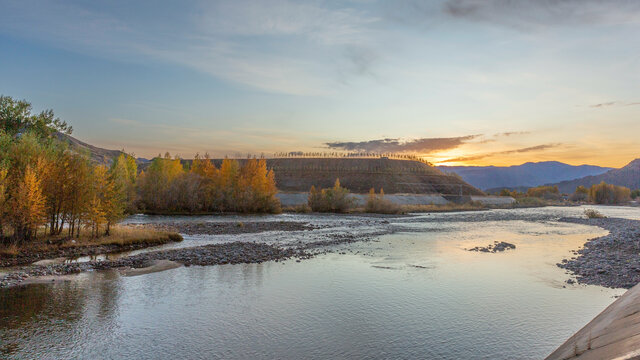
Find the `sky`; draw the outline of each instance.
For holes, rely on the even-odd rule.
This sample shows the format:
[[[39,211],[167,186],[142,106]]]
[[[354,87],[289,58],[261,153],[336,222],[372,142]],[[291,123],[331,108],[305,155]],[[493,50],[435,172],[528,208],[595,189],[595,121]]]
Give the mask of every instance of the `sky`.
[[[165,151],[187,158],[207,152],[215,157],[295,151],[316,152],[361,151],[414,153],[440,165],[513,165],[531,161],[549,161],[619,167],[640,156],[640,0],[443,0],[436,1],[394,0],[291,1],[285,0],[176,1],[0,0],[0,94],[30,101],[36,111],[50,109],[74,127],[74,136],[95,146],[125,150],[147,159]]]

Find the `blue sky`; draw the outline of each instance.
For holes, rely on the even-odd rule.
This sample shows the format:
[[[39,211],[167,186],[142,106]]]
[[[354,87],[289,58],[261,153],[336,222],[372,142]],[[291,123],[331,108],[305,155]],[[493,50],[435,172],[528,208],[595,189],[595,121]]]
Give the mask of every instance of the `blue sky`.
[[[1,1],[0,9],[0,93],[32,101],[36,110],[50,108],[75,127],[74,136],[101,147],[125,149],[147,158],[166,151],[188,157],[207,151],[214,156],[283,151],[334,151],[346,149],[409,151],[439,163],[497,165],[547,160],[620,166],[639,156],[640,69],[640,1],[557,0],[507,0],[379,1],[371,0],[294,2],[282,0],[190,1]]]

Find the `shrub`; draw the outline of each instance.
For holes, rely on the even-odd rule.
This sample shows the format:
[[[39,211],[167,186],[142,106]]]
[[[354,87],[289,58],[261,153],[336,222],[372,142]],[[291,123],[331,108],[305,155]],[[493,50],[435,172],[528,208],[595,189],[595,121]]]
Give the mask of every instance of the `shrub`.
[[[634,198],[634,200],[638,198],[639,196],[640,198],[640,189],[635,189],[637,190],[633,190],[630,195],[633,200]]]
[[[365,211],[369,213],[394,214],[401,213],[401,207],[398,205],[384,198],[384,192],[381,187],[380,194],[376,194],[374,188],[371,188],[370,190],[368,199],[365,207]]]
[[[585,209],[584,212],[585,216],[590,219],[597,218],[605,218],[606,216],[594,209]]]
[[[353,206],[354,201],[349,195],[349,190],[341,186],[338,178],[333,186],[335,187],[318,190],[313,186],[311,187],[308,199],[308,204],[312,211],[321,212],[336,212],[340,213],[345,212]]]

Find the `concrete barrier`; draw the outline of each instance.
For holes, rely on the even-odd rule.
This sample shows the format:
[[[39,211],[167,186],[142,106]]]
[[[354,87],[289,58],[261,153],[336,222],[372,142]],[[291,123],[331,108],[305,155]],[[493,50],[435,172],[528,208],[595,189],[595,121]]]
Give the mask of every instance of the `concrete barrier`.
[[[391,194],[385,195],[385,199],[399,205],[442,205],[450,203],[443,196],[435,194],[426,194],[422,195],[418,194]],[[292,207],[307,204],[308,198],[308,193],[305,192],[301,193],[279,193],[276,195],[283,207]],[[356,206],[364,206],[368,198],[368,194],[349,194],[354,199]]]
[[[636,285],[619,298],[545,359],[550,360],[558,360],[579,359],[583,360],[594,359],[602,360],[609,359],[640,359],[640,285]]]
[[[471,196],[471,200],[473,201],[477,201],[485,205],[508,205],[514,203],[515,203],[515,199],[509,196]]]

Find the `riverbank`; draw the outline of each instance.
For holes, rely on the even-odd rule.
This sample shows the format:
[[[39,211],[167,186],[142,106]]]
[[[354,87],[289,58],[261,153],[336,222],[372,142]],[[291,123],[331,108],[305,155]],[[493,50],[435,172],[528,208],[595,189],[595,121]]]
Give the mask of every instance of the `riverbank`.
[[[291,248],[285,248],[259,243],[234,242],[223,244],[215,244],[196,247],[149,252],[115,260],[93,261],[78,263],[68,263],[30,266],[15,270],[8,274],[0,277],[0,288],[16,286],[29,281],[35,277],[62,276],[89,271],[115,269],[141,269],[153,266],[156,261],[168,261],[187,266],[198,265],[202,266],[247,263],[260,263],[268,261],[277,261],[295,258],[299,260],[309,258],[311,254],[302,250]]]
[[[609,231],[608,235],[603,236],[588,240],[583,248],[573,252],[577,256],[570,259],[564,259],[558,266],[568,270],[576,276],[576,281],[581,284],[598,285],[613,288],[631,288],[640,282],[640,221],[620,218],[595,218],[591,219],[579,218],[563,218],[559,221],[593,226],[597,226]]]
[[[84,256],[103,254],[136,250],[183,240],[182,236],[174,231],[161,231],[146,227],[115,226],[111,231],[111,235],[98,238],[90,238],[83,236],[79,238],[58,237],[42,238],[21,247],[11,246],[0,246],[0,267],[18,266],[33,263],[40,260],[58,258],[74,258]]]

